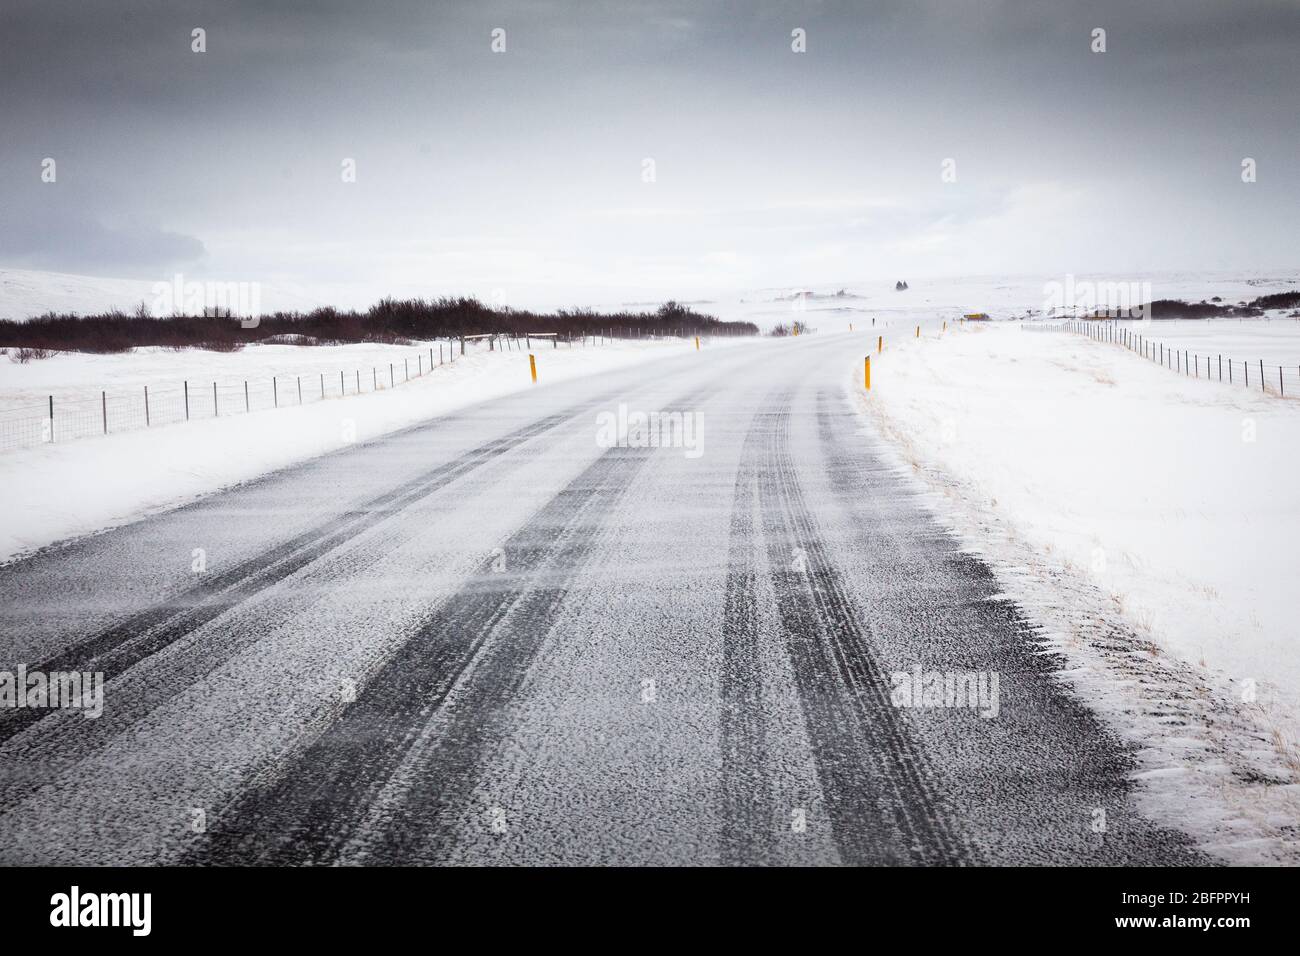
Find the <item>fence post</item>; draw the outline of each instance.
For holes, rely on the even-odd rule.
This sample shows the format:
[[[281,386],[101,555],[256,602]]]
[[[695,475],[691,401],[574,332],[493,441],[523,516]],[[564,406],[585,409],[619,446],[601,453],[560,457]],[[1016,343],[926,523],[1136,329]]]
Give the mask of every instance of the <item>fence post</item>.
[[[358,396],[360,393],[360,387],[359,368],[356,372],[356,389]]]
[[[320,381],[321,399],[323,400],[325,396],[324,382],[323,371],[320,375]]]
[[[1265,384],[1262,358],[1259,361],[1260,372],[1261,386],[1261,392],[1265,391]]]
[[[188,386],[187,379],[183,382],[184,394],[185,416],[187,422],[189,419]]]
[[[439,349],[439,364],[440,366],[444,364],[443,346],[440,342]]]
[[[390,362],[390,388],[395,386],[395,381],[393,369],[393,363]]]
[[[300,407],[302,404],[302,395],[301,376],[297,376],[296,380]]]
[[[377,392],[377,373],[376,368],[372,366],[372,390]]]
[[[344,377],[344,372],[340,369],[340,385],[341,395],[345,394]]]
[[[214,380],[213,385],[214,409],[214,417],[219,417],[217,384]]]
[[[404,358],[404,371],[405,381],[409,381],[409,359]]]
[[[278,409],[278,392],[276,378],[277,377],[273,376],[273,397],[274,407]]]
[[[150,427],[150,416],[148,392],[148,386],[144,385],[144,400],[146,420],[146,427]]]
[[[245,388],[246,408],[246,413],[250,413],[251,409],[249,398],[248,382],[245,379],[244,384]]]
[[[101,391],[102,414],[103,420],[103,433],[107,435],[106,395],[106,391]]]
[[[50,441],[52,444],[55,440],[55,431],[53,397],[51,394],[49,397],[49,425]]]

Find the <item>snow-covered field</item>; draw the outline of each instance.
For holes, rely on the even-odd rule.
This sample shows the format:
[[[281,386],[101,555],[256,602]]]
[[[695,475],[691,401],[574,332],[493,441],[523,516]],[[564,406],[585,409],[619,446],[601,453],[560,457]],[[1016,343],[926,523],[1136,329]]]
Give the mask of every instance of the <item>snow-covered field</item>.
[[[644,341],[569,348],[534,343],[540,383],[532,386],[526,352],[475,349],[421,377],[416,376],[417,347],[362,344],[332,347],[279,345],[253,346],[234,353],[148,349],[112,356],[61,355],[23,365],[0,360],[0,407],[23,406],[47,393],[93,399],[101,386],[134,397],[144,383],[177,385],[185,377],[208,383],[206,391],[196,387],[193,403],[196,411],[207,401],[203,419],[0,453],[0,484],[5,490],[5,515],[0,527],[0,561],[60,540],[112,526],[297,462],[498,396],[683,353],[694,345],[683,341]],[[299,373],[313,385],[325,371],[327,398],[297,406],[292,392],[289,407],[242,413],[242,392],[234,396],[238,414],[211,417],[211,381],[267,380],[274,374],[283,374],[282,389]],[[396,361],[396,387],[371,392],[370,367],[381,366],[387,378],[389,361]],[[354,369],[364,368],[361,395],[353,394]],[[346,397],[339,397],[338,369],[345,368]],[[402,357],[409,357],[411,380],[403,383]],[[707,347],[729,347],[720,339]]]
[[[1300,486],[1296,473],[1300,434],[1300,402],[1179,376],[1119,347],[1067,332],[1030,331],[1023,323],[967,324],[917,339],[900,336],[873,363],[873,390],[861,400],[882,432],[895,443],[906,463],[932,488],[966,540],[1014,577],[1027,567],[1048,584],[1046,602],[1087,591],[1104,598],[1091,619],[1117,618],[1152,645],[1152,652],[1191,668],[1196,680],[1255,715],[1281,760],[1295,767],[1297,715],[1300,711],[1300,630],[1294,593],[1300,526]],[[1300,325],[1274,322],[1261,331],[1232,324],[1251,345],[1256,331],[1276,349],[1300,355]],[[1128,718],[1142,706],[1111,695],[1110,709]],[[1185,761],[1156,762],[1158,772],[1186,773]]]
[[[1181,349],[1200,356],[1201,364],[1209,356],[1213,375],[1217,377],[1219,356],[1226,367],[1230,358],[1236,367],[1235,384],[1243,386],[1245,379],[1240,370],[1243,363],[1248,363],[1251,383],[1258,388],[1257,363],[1262,361],[1267,372],[1267,385],[1277,387],[1276,370],[1279,366],[1285,370],[1288,392],[1300,371],[1300,320],[1273,311],[1267,318],[1253,319],[1170,320],[1114,323],[1147,337],[1152,343],[1162,343],[1168,348]]]
[[[1052,288],[1069,285],[1077,291],[1090,286],[1100,289],[1117,285],[1133,289],[1143,300],[1172,299],[1197,302],[1218,296],[1228,304],[1250,301],[1264,295],[1300,289],[1300,271],[1251,275],[1232,273],[1143,273],[1112,275],[1077,275],[989,276],[931,278],[901,276],[911,287],[896,292],[893,281],[854,282],[808,288],[773,287],[713,298],[695,307],[728,320],[750,320],[765,328],[778,322],[803,321],[822,332],[845,331],[851,322],[859,331],[875,317],[878,326],[892,328],[954,320],[965,313],[986,312],[996,319],[1045,315],[1051,307]],[[1154,322],[1156,329],[1185,323]],[[1285,310],[1270,313],[1276,318],[1284,317]]]
[[[367,343],[328,345],[258,344],[227,353],[196,349],[143,348],[122,354],[61,353],[25,363],[15,361],[12,353],[0,360],[0,453],[49,441],[48,419],[52,405],[56,443],[200,419],[244,414],[389,389],[431,372],[439,377],[498,360],[485,342],[467,342],[464,356],[455,342],[443,340],[394,345]],[[573,351],[589,351],[607,347],[600,339],[555,344],[552,339],[531,339],[531,348],[543,361]],[[500,357],[526,361],[524,339],[518,345],[502,342]]]

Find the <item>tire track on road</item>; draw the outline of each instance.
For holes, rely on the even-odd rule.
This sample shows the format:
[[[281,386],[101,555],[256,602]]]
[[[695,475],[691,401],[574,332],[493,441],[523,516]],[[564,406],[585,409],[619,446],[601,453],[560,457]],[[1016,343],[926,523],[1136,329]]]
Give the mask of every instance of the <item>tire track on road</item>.
[[[455,840],[454,817],[470,797],[483,753],[506,730],[510,702],[561,609],[567,593],[611,511],[655,449],[611,447],[563,489],[525,526],[502,545],[511,570],[496,573],[486,564],[481,575],[440,606],[431,617],[371,679],[338,719],[293,759],[275,768],[275,779],[246,791],[186,857],[189,863],[318,864],[334,862],[361,828],[377,799],[455,691],[444,730],[420,758],[419,774],[431,786],[408,788],[370,845],[369,856],[381,862],[411,861],[414,847],[433,841],[443,851]],[[687,405],[715,387],[709,385],[674,404]]]
[[[1183,833],[1145,815],[1136,807],[1132,752],[1084,701],[1071,692],[1058,675],[1071,664],[1057,652],[1048,652],[1022,606],[1009,598],[989,562],[961,546],[916,498],[914,489],[881,462],[877,451],[861,438],[862,418],[845,403],[842,390],[826,387],[816,395],[817,433],[829,510],[855,530],[845,544],[873,555],[875,566],[897,562],[909,571],[890,582],[882,581],[869,612],[874,619],[893,621],[887,644],[879,651],[904,670],[919,658],[925,669],[982,671],[1001,675],[999,719],[962,722],[941,729],[932,721],[916,731],[951,804],[961,807],[963,830],[980,863],[1071,862],[1075,865],[1177,865],[1209,862]],[[876,475],[877,495],[864,498],[863,475]],[[913,615],[919,593],[932,592],[923,614]],[[1106,815],[1104,834],[1091,829],[1098,809]],[[997,785],[1009,769],[1014,775],[1015,787]]]
[[[135,665],[254,596],[270,588],[419,500],[521,445],[580,415],[602,399],[598,398],[544,418],[477,447],[357,507],[210,577],[166,601],[133,615],[54,656],[27,668],[31,671],[103,671],[105,685]],[[59,711],[23,708],[0,713],[0,744],[37,722]]]
[[[775,845],[773,797],[769,778],[763,696],[764,684],[759,652],[760,628],[757,605],[759,576],[757,552],[761,547],[758,487],[764,429],[757,424],[751,426],[743,444],[736,477],[729,537],[728,570],[725,584],[721,689],[722,812],[721,863],[731,865],[770,862]]]
[[[948,811],[936,794],[922,754],[891,701],[889,683],[844,584],[820,542],[817,527],[804,496],[788,441],[792,388],[777,395],[766,414],[760,414],[754,425],[767,434],[766,463],[760,472],[759,497],[772,581],[777,595],[778,611],[836,846],[845,864],[943,864],[968,862],[970,852],[961,833],[948,818]]]

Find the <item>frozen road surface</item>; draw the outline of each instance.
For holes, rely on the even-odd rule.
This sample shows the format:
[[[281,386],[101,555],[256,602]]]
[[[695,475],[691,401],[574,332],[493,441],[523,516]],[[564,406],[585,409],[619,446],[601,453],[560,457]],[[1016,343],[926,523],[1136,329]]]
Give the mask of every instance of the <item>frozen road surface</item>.
[[[0,569],[0,671],[103,673],[103,714],[35,707],[0,708],[0,862],[11,864],[907,864],[1204,862],[1170,821],[1146,819],[1135,810],[1130,755],[1052,676],[1059,667],[980,561],[961,551],[881,455],[881,446],[848,401],[866,338],[837,335],[710,349],[495,401],[316,459],[122,528],[62,545]],[[641,414],[661,411],[662,445],[644,448]]]

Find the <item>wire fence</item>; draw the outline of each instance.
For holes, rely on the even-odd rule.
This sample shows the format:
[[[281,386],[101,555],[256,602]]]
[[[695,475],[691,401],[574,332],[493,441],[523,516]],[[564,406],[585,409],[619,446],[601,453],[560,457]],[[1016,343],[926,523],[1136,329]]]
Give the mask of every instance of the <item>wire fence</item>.
[[[1269,364],[1262,359],[1247,359],[1225,355],[1220,352],[1209,353],[1176,347],[1161,340],[1153,339],[1142,332],[1107,320],[1071,321],[1049,325],[1021,324],[1021,330],[1040,332],[1065,331],[1122,347],[1177,374],[1249,388],[1280,397],[1300,398],[1300,365]]]
[[[254,413],[353,395],[384,391],[430,373],[438,366],[454,359],[452,342],[378,366],[304,374],[274,374],[267,378],[202,381],[191,379],[167,385],[144,385],[132,392],[102,390],[97,398],[68,399],[50,395],[44,404],[0,411],[0,451],[189,422]]]
[[[431,373],[437,367],[455,361],[457,353],[464,354],[463,343],[451,340],[385,364],[363,368],[229,380],[183,380],[179,383],[143,385],[136,390],[102,390],[97,398],[67,398],[49,394],[45,403],[0,410],[0,450],[11,450],[188,422],[255,413],[352,395],[384,391]]]
[[[194,421],[254,413],[395,388],[468,354],[467,348],[487,346],[487,352],[522,352],[535,348],[568,349],[601,346],[616,340],[682,340],[699,333],[684,327],[665,327],[656,331],[608,329],[585,335],[566,335],[562,333],[490,333],[450,339],[384,365],[233,380],[183,380],[178,384],[142,385],[137,391],[102,390],[97,398],[62,398],[50,394],[44,403],[0,410],[0,452]]]

